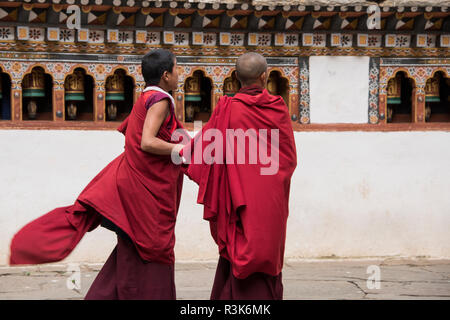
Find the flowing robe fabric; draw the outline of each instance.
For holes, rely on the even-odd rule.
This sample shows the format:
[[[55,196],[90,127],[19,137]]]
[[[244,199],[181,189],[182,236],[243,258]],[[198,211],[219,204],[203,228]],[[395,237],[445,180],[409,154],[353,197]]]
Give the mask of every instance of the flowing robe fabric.
[[[210,222],[211,234],[218,246],[220,256],[230,262],[232,275],[238,279],[244,279],[255,273],[263,273],[270,276],[280,275],[283,264],[290,185],[290,180],[297,163],[296,149],[288,109],[280,96],[272,96],[264,89],[258,94],[237,93],[233,98],[225,96],[220,99],[208,123],[181,152],[188,164],[184,166],[185,173],[200,186],[197,202],[204,205],[204,219]],[[245,132],[249,129],[255,129],[259,142],[267,144],[267,150],[271,150],[273,128],[279,132],[279,147],[275,150],[279,156],[277,173],[272,175],[262,175],[260,169],[270,167],[259,160],[254,164],[249,163],[249,155],[257,150],[250,149],[250,142],[244,146],[236,144],[234,140],[227,137],[227,129],[241,129]],[[209,129],[218,129],[222,134],[221,143],[207,137]],[[246,160],[244,164],[239,164],[237,157],[239,152],[245,152]],[[213,156],[215,162],[205,161],[205,151]],[[228,161],[227,157],[231,147],[234,153],[234,161]],[[260,129],[266,129],[267,139],[261,133]],[[248,88],[249,93],[254,89]],[[203,154],[199,159],[198,153]],[[219,157],[223,164],[219,163]]]
[[[161,96],[160,92],[146,89],[135,104],[130,114],[117,129],[125,135],[125,151],[104,168],[83,190],[73,205],[55,209],[24,226],[14,237],[11,243],[10,264],[36,264],[53,262],[62,260],[74,249],[85,233],[94,229],[106,218],[126,234],[130,239],[142,260],[172,265],[174,261],[174,254],[173,250],[175,242],[174,228],[182,190],[183,174],[180,166],[173,163],[170,156],[156,155],[144,152],[140,147],[144,122],[148,108],[154,103],[164,98],[172,99],[167,95]],[[157,136],[170,143],[173,130],[182,128],[174,113],[173,101],[170,105],[170,114],[161,127]]]

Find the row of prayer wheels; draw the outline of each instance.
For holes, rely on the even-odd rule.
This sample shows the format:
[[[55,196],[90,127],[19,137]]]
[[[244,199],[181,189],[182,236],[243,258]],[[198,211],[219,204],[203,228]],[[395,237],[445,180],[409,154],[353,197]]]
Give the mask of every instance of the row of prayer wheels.
[[[392,121],[393,111],[393,105],[398,105],[402,103],[402,97],[401,93],[402,89],[402,79],[400,73],[397,73],[395,77],[390,79],[388,82],[387,91],[387,101],[388,105],[387,116],[388,123]],[[426,81],[425,90],[425,103],[426,101],[425,120],[428,121],[431,116],[431,107],[430,103],[437,103],[441,102],[440,91],[441,76],[438,72],[434,77]],[[446,80],[448,86],[450,87],[450,80],[448,77]],[[447,100],[450,102],[450,95]]]
[[[77,102],[81,101],[85,101],[85,75],[82,70],[77,70],[67,77],[65,83],[65,99],[67,108],[67,112],[69,119],[76,120]],[[106,89],[106,93],[105,100],[107,104],[107,115],[109,120],[114,120],[117,118],[118,104],[119,103],[125,100],[125,73],[123,70],[119,70],[111,76],[107,78],[105,89]]]
[[[200,111],[200,106],[202,99],[201,76],[199,73],[195,73],[186,80],[185,89],[185,112],[185,120],[189,122],[193,121],[195,113]],[[223,89],[224,94],[231,97],[235,95],[239,90],[241,86],[239,81],[233,72],[232,76],[225,79]],[[272,76],[270,76],[267,82],[267,89],[270,93],[274,95],[279,94],[278,85],[279,87],[278,79]]]
[[[45,87],[45,74],[43,68],[34,68],[30,74],[26,75],[23,81],[23,98],[30,98],[27,107],[28,115],[29,119],[35,119],[37,111],[37,102],[39,98],[44,98],[46,94]],[[76,119],[78,104],[85,101],[85,74],[81,69],[77,69],[71,74],[67,76],[65,83],[65,99],[67,110],[67,115],[69,119]],[[117,116],[118,104],[125,100],[125,71],[119,70],[106,79],[106,89],[107,115],[110,120],[114,120]],[[201,75],[195,74],[187,79],[185,88],[186,114],[186,120],[191,122],[195,112],[196,112],[202,99],[201,84]],[[388,110],[387,114],[388,122],[392,119],[393,105],[397,105],[402,103],[402,79],[400,73],[397,73],[395,77],[389,80],[387,88],[387,96]],[[425,100],[427,108],[426,116],[426,120],[429,120],[431,108],[428,104],[441,101],[440,92],[441,75],[438,73],[432,78],[427,80],[425,88]],[[224,95],[233,96],[240,90],[240,83],[234,75],[225,79],[224,86]],[[269,77],[267,84],[268,91],[272,94],[278,94],[278,84],[275,78]],[[446,78],[447,84],[450,87],[450,79]],[[0,100],[2,97],[2,89],[0,85]]]
[[[186,98],[185,101],[200,101],[201,95],[200,77],[198,74],[194,74],[192,77],[188,78],[185,90],[186,90],[185,94]],[[233,75],[233,76],[226,78],[224,82],[224,95],[230,96],[234,96],[238,92],[240,88],[240,84],[237,78]],[[278,85],[277,80],[273,77],[269,77],[267,84],[267,88],[270,94],[278,94]]]
[[[398,72],[395,77],[389,80],[387,88],[387,99],[388,104],[401,104],[401,77]],[[427,80],[425,88],[425,102],[440,102],[440,77],[439,73],[432,78]],[[447,77],[447,83],[449,83],[449,79]]]
[[[85,91],[85,74],[81,69],[77,69],[71,74],[67,76],[64,86],[65,90],[65,98],[67,114],[69,119],[75,120],[77,116],[77,111],[79,104],[85,102],[86,98]],[[45,89],[45,74],[43,68],[34,68],[31,73],[25,76],[22,85],[24,98],[29,98],[27,109],[29,119],[36,119],[38,98],[44,98],[46,94]],[[122,70],[118,70],[111,76],[107,78],[106,85],[106,95],[105,99],[107,103],[107,112],[109,120],[115,120],[117,116],[118,103],[125,100],[124,87],[125,89],[125,72]]]
[[[197,102],[201,100],[201,79],[199,74],[194,74],[193,76],[187,79],[185,89],[185,101],[192,101]],[[224,95],[230,96],[234,96],[238,92],[240,88],[240,83],[234,75],[225,79],[224,84]]]
[[[205,94],[202,87],[202,76],[200,72],[195,72],[192,76],[187,79],[184,87],[185,93],[185,121],[189,122],[193,121],[195,113],[202,112],[201,108],[202,104],[202,98]],[[240,88],[240,84],[234,73],[232,76],[225,79],[224,84],[223,90],[225,95],[232,97],[238,92]]]
[[[240,88],[240,84],[237,78],[233,76],[232,77],[228,77],[224,82],[224,95],[233,96],[238,92]],[[273,76],[269,76],[267,83],[267,89],[270,94],[274,95],[278,95],[279,93],[279,83],[278,79]]]

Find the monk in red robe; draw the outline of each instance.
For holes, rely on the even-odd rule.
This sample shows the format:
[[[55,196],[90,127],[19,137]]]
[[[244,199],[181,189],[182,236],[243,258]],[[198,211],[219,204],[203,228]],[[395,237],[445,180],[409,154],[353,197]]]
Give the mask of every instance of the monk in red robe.
[[[117,130],[125,134],[125,151],[115,159],[94,178],[81,193],[73,205],[55,209],[25,226],[14,237],[11,243],[10,264],[36,264],[53,262],[62,260],[72,251],[87,231],[90,231],[101,225],[116,232],[118,237],[117,245],[96,278],[87,294],[86,299],[175,299],[174,266],[175,223],[179,206],[183,179],[182,167],[172,162],[172,155],[177,153],[183,148],[181,144],[172,143],[172,134],[175,130],[184,132],[174,113],[174,100],[168,92],[177,88],[178,78],[176,58],[170,51],[160,49],[149,52],[142,59],[142,72],[147,87],[134,105],[130,114]]]
[[[282,299],[283,295],[282,274],[291,177],[297,164],[296,149],[288,108],[281,97],[270,95],[265,88],[267,77],[267,64],[264,57],[255,53],[247,53],[237,59],[236,70],[237,76],[243,87],[233,98],[225,96],[220,99],[209,121],[203,128],[180,153],[183,157],[185,173],[194,181],[199,184],[199,192],[197,202],[204,205],[204,218],[210,222],[211,234],[218,246],[220,256],[210,299],[235,299],[239,300]]]

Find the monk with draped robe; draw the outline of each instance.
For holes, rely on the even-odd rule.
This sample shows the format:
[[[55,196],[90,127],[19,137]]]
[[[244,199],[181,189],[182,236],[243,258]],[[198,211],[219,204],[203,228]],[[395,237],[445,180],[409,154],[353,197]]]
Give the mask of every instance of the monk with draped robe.
[[[222,96],[218,102],[209,121],[181,152],[184,163],[183,167],[186,174],[199,185],[197,202],[204,205],[204,219],[209,221],[211,234],[218,247],[219,259],[211,294],[211,299],[241,300],[282,299],[283,295],[282,274],[291,177],[297,164],[297,154],[288,109],[282,97],[269,94],[265,87],[267,79],[267,63],[264,57],[255,53],[248,53],[239,57],[236,66],[236,73],[242,87],[234,97]]]
[[[174,112],[174,100],[168,92],[177,88],[178,78],[176,58],[170,51],[159,49],[147,53],[142,59],[142,71],[146,87],[133,107],[130,114],[118,129],[125,137],[125,150],[96,176],[85,188],[78,197],[73,205],[57,208],[24,226],[13,238],[11,243],[10,265],[58,262],[68,256],[86,233],[101,225],[117,233],[117,244],[88,291],[85,299],[175,299],[174,264],[175,224],[181,196],[183,177],[180,165],[176,165],[172,160],[172,154],[178,154],[182,146],[171,141],[172,133],[176,130],[183,132],[182,126],[177,119]]]

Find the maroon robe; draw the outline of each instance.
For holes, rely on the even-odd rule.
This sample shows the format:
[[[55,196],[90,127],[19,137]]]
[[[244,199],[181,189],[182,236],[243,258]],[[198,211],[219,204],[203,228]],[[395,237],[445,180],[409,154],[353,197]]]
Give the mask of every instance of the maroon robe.
[[[95,229],[104,219],[130,238],[131,246],[122,246],[120,239],[115,251],[131,251],[121,255],[117,253],[119,259],[134,254],[139,258],[132,260],[128,259],[131,263],[138,260],[171,266],[172,270],[174,265],[175,223],[181,195],[183,176],[180,166],[173,163],[170,156],[156,155],[144,152],[141,148],[142,131],[148,108],[155,103],[166,98],[170,100],[168,96],[152,90],[143,92],[133,108],[130,115],[121,125],[118,130],[125,135],[125,151],[100,172],[83,190],[73,205],[55,209],[25,226],[15,235],[11,243],[10,264],[36,264],[53,262],[62,260],[72,251],[87,231]],[[173,103],[170,103],[170,114],[161,127],[157,136],[170,143],[173,130],[183,128],[175,116]],[[166,282],[169,287],[174,282],[168,277]],[[109,263],[104,268],[110,268]]]
[[[118,241],[116,246],[97,276],[86,295],[84,300],[175,300],[176,296],[174,276],[174,265],[170,265],[156,262],[145,262],[139,256],[133,243],[127,236],[122,235],[117,237]]]
[[[278,276],[271,276],[264,273],[254,273],[243,279],[235,278],[231,271],[231,265],[229,261],[220,256],[218,264],[210,297],[211,300],[282,300],[283,296],[282,271]]]
[[[236,281],[242,280],[249,284],[266,280],[267,285],[253,284],[253,288],[266,287],[265,293],[252,296],[256,298],[277,299],[282,298],[281,273],[283,262],[289,199],[290,180],[297,163],[296,150],[288,109],[280,96],[272,96],[264,89],[252,86],[243,89],[232,98],[224,96],[219,101],[208,123],[182,152],[183,156],[194,161],[197,149],[205,150],[215,143],[202,141],[202,133],[211,128],[219,129],[222,133],[223,159],[229,151],[226,136],[227,129],[241,129],[245,132],[249,129],[255,129],[259,140],[267,140],[267,149],[271,151],[271,129],[279,129],[278,172],[273,175],[261,175],[260,169],[269,167],[259,160],[254,164],[249,164],[249,143],[245,147],[246,162],[238,165],[237,152],[234,152],[234,161],[226,164],[206,164],[204,160],[201,164],[192,163],[185,168],[186,174],[200,186],[197,202],[204,205],[204,218],[210,222],[211,233],[218,246],[220,257],[214,288],[211,298],[231,299],[245,296],[251,300],[252,294],[241,295],[240,292],[220,293],[220,287],[225,292],[228,286],[237,290]],[[267,139],[261,136],[259,129],[267,129]],[[228,268],[230,273],[226,276],[220,275]],[[268,277],[279,277],[267,282]],[[261,280],[248,281],[259,277]],[[229,269],[225,261],[230,263]],[[221,156],[214,153],[214,157]]]

